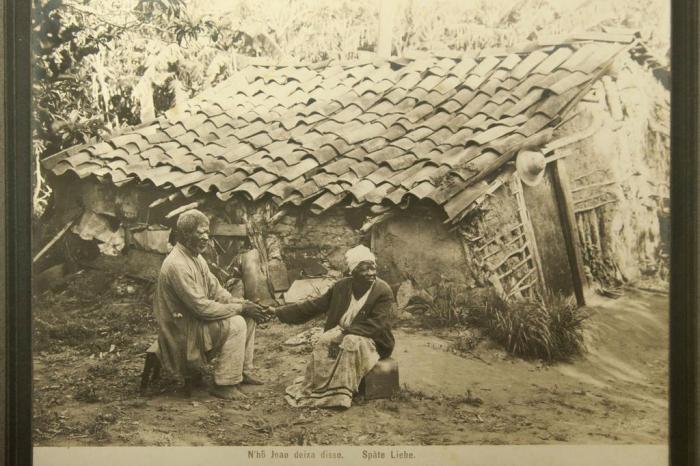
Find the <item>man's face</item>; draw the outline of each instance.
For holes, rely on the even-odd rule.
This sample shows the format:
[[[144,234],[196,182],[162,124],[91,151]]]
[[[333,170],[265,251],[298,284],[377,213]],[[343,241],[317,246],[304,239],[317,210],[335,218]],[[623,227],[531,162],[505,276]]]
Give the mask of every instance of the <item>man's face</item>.
[[[374,263],[368,261],[364,262],[361,262],[354,270],[352,274],[353,278],[356,282],[361,283],[367,285],[371,285],[376,279],[376,267]]]
[[[201,254],[205,252],[208,245],[209,237],[209,223],[201,223],[194,232],[185,239],[185,245],[193,251],[197,253]]]

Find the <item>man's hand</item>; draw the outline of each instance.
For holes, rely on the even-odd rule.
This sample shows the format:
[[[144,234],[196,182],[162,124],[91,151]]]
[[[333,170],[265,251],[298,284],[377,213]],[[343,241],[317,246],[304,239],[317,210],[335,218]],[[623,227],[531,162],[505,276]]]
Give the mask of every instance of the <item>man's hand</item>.
[[[257,323],[262,323],[268,320],[268,316],[262,307],[252,302],[245,302],[242,308],[241,315],[245,318],[249,318],[253,320]]]
[[[281,307],[277,306],[263,306],[262,311],[266,316],[267,321],[273,320],[278,317],[276,311]]]

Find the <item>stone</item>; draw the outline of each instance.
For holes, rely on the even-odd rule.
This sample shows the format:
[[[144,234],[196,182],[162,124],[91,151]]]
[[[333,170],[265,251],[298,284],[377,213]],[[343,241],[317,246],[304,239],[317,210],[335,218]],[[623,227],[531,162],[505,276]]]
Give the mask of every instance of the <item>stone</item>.
[[[284,297],[285,303],[296,303],[320,296],[328,290],[335,282],[335,280],[331,278],[313,278],[311,279],[297,280],[293,282],[289,290],[284,293]]]
[[[323,333],[323,327],[313,327],[286,340],[283,344],[287,346],[298,346],[307,343],[311,345],[315,345],[318,340]]]
[[[406,319],[410,318],[412,313],[421,313],[415,311],[424,311],[432,305],[433,299],[429,292],[416,287],[411,280],[406,280],[401,283],[396,292],[396,299],[397,305],[393,308],[394,313],[393,317],[398,320]]]
[[[404,280],[399,287],[396,293],[396,299],[399,311],[402,311],[406,307],[409,302],[410,298],[416,293],[416,291],[411,280]]]
[[[131,234],[131,237],[136,244],[142,249],[149,252],[154,252],[162,254],[168,254],[173,248],[169,241],[171,230],[168,228],[159,228],[151,227],[140,231],[136,231]]]
[[[359,388],[360,393],[367,399],[374,399],[389,398],[400,390],[399,377],[398,362],[392,358],[386,358],[379,361],[367,375],[363,379]]]
[[[289,289],[290,286],[288,278],[288,272],[284,262],[280,259],[272,258],[268,264],[268,269],[272,286],[275,292],[283,292]]]

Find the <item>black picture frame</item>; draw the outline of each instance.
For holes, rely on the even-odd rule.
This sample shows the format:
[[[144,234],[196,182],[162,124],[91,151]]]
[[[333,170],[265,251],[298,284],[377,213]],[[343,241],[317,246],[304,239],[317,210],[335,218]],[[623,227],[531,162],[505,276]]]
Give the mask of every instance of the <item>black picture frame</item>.
[[[697,396],[697,334],[698,330],[697,307],[698,302],[697,283],[698,252],[697,247],[697,204],[699,193],[696,182],[698,177],[698,101],[698,22],[700,11],[697,2],[674,0],[672,4],[672,77],[671,120],[672,124],[671,145],[672,160],[671,167],[671,195],[672,229],[671,243],[670,344],[669,419],[670,465],[700,464],[700,452],[697,445],[697,429],[698,409],[696,404]]]
[[[30,234],[31,228],[31,62],[31,0],[3,0],[4,45],[4,187],[3,192],[5,252],[3,265],[5,273],[5,381],[4,401],[5,421],[5,464],[18,466],[32,464],[32,399],[31,308],[30,292],[31,274]],[[698,251],[697,247],[698,197],[698,134],[700,130],[698,119],[698,71],[698,26],[700,11],[697,0],[672,0],[672,7],[672,175],[671,194],[673,231],[672,238],[670,357],[670,465],[700,464],[700,452],[697,445],[697,361],[698,305],[697,278]]]
[[[31,267],[30,235],[31,225],[31,71],[30,66],[31,2],[19,0],[6,0],[4,4],[5,98],[5,190],[6,202],[5,221],[6,243],[6,363],[6,395],[5,464],[28,465],[32,463],[32,441],[31,418],[32,408],[31,309],[30,297]]]

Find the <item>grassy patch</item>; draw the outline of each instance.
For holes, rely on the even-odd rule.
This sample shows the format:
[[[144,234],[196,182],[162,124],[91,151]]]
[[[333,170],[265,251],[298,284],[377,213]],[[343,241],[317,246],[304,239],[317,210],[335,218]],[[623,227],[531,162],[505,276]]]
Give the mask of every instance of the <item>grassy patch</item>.
[[[429,293],[426,292],[412,296],[404,310],[413,315],[412,321],[416,327],[431,328],[446,327],[469,323],[469,310],[477,303],[483,301],[479,296],[484,292],[479,289],[471,289],[462,284],[444,280],[434,287]]]
[[[577,307],[574,299],[553,293],[548,293],[536,300],[528,301],[507,302],[493,294],[484,306],[472,308],[469,317],[473,322],[482,327],[491,338],[503,345],[508,352],[524,358],[537,358],[547,361],[567,360],[585,351],[583,332],[583,325],[588,316],[584,310]]]
[[[467,289],[462,285],[445,281],[436,287],[434,299],[430,302],[422,302],[419,314],[420,324],[425,327],[449,327],[461,329],[451,344],[451,349],[458,352],[468,353],[475,349],[484,335],[500,344],[510,353],[519,357],[541,359],[547,361],[567,360],[585,351],[583,336],[583,324],[588,316],[585,310],[578,308],[573,298],[550,292],[533,300],[505,302],[491,290],[481,289]]]

